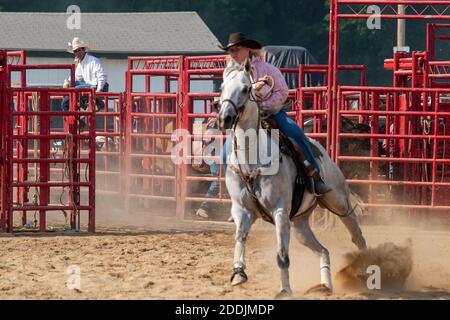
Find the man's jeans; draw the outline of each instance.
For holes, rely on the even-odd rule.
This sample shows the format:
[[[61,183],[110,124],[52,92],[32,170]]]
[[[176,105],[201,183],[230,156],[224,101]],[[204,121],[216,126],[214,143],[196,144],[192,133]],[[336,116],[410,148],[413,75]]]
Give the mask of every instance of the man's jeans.
[[[208,190],[205,195],[206,198],[213,198],[217,196],[219,192],[220,186],[220,182],[217,180],[213,180],[215,181],[212,181]],[[210,164],[210,171],[211,175],[215,177],[219,177],[219,167],[220,165],[215,161]],[[201,208],[209,212],[211,208],[207,202],[203,202],[200,207]]]
[[[69,97],[64,97],[63,101],[61,106],[63,111],[69,111]],[[77,81],[75,83],[75,88],[91,88],[93,87],[83,82]],[[81,97],[80,105],[82,106],[86,106],[89,104],[87,98],[88,97]],[[109,90],[109,85],[110,84],[106,83],[105,84],[100,92],[108,92]],[[97,98],[95,102],[96,102],[97,106],[103,102],[101,98]]]
[[[212,181],[206,195],[207,198],[211,198],[216,197],[219,191],[220,183],[218,180],[213,180],[215,181]],[[214,177],[218,177],[220,172],[219,171],[219,164],[215,161],[210,164],[210,172]]]

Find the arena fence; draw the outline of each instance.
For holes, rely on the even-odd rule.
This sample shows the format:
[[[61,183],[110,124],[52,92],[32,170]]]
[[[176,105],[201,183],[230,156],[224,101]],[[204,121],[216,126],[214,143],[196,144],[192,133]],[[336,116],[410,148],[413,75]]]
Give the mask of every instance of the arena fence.
[[[203,200],[212,204],[229,204],[221,166],[218,176],[196,170],[191,163],[220,159],[217,154],[208,159],[203,156],[204,139],[217,138],[224,142],[225,136],[204,136],[207,120],[212,117],[213,101],[218,97],[226,61],[224,56],[185,57],[181,56],[129,57],[125,93],[96,93],[90,90],[45,88],[34,88],[27,85],[26,70],[66,68],[74,84],[74,67],[70,65],[27,65],[24,51],[10,52],[0,51],[1,147],[0,196],[1,205],[0,228],[9,232],[13,230],[15,216],[21,213],[19,226],[29,225],[28,217],[30,212],[39,218],[31,221],[40,225],[34,229],[46,231],[46,214],[52,210],[65,213],[72,229],[79,229],[81,212],[87,212],[89,232],[95,231],[95,193],[118,199],[125,212],[160,210],[166,215],[185,219]],[[318,139],[342,169],[352,187],[363,195],[367,208],[420,210],[449,212],[450,206],[449,141],[450,111],[450,61],[440,61],[440,43],[450,40],[449,25],[442,23],[427,24],[426,52],[398,52],[384,62],[384,68],[392,71],[393,87],[368,87],[366,83],[366,67],[362,65],[341,65],[338,60],[339,40],[339,22],[344,19],[370,19],[366,9],[372,4],[382,7],[380,19],[419,19],[450,20],[448,1],[331,0],[329,58],[328,65],[310,65],[282,69],[283,73],[298,74],[298,87],[289,90],[288,113],[302,126],[310,137]],[[359,72],[358,84],[341,83],[339,75],[343,72]],[[312,74],[320,74],[323,80],[314,87],[304,87],[304,78]],[[219,191],[216,197],[204,196],[211,182],[218,182]],[[53,103],[60,104],[65,97],[69,99],[69,111],[54,110]],[[182,143],[194,152],[188,154],[173,149]],[[86,131],[78,126],[81,117],[89,123]],[[181,128],[190,134],[181,137],[174,134]],[[405,14],[399,14],[397,4],[405,5]],[[19,80],[13,84],[10,76],[19,73]],[[174,162],[174,157],[186,160],[177,166]],[[87,101],[83,110],[81,101]]]

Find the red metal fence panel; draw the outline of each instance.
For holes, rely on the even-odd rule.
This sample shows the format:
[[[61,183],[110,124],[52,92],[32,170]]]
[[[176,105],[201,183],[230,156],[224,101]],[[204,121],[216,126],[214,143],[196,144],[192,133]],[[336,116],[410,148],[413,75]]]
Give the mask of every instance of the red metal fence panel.
[[[124,166],[125,142],[125,108],[124,106],[125,98],[123,93],[114,93],[110,92],[106,93],[100,92],[95,92],[96,116],[96,191],[99,195],[106,196],[112,196],[107,198],[110,203],[123,196],[124,187],[122,177]]]
[[[300,65],[298,69],[300,82],[297,91],[298,100],[296,109],[297,113],[298,124],[303,128],[308,137],[318,140],[326,147],[327,152],[331,154],[334,133],[335,128],[333,120],[333,116],[329,107],[328,96],[328,73],[329,69],[327,65]],[[337,70],[341,72],[353,72],[355,71],[359,73],[359,86],[366,86],[366,67],[362,65],[339,65]],[[320,79],[319,86],[309,87],[304,87],[304,79],[313,75],[319,75],[323,78]],[[360,122],[366,122],[363,118]]]
[[[7,122],[6,111],[9,104],[10,98],[8,87],[7,54],[5,50],[0,50],[0,130],[1,134],[0,141],[0,230],[6,231],[7,227],[7,213],[6,209],[7,199],[7,175],[6,164],[7,160],[6,145],[6,126]]]
[[[22,213],[22,224],[27,224],[27,213],[34,212],[36,224],[39,220],[39,231],[44,233],[47,229],[47,213],[51,211],[63,211],[70,220],[70,225],[73,230],[80,230],[81,211],[88,211],[88,232],[95,232],[95,135],[94,94],[92,90],[82,89],[22,88],[13,88],[12,93],[22,98],[15,110],[10,110],[10,123],[16,123],[16,128],[8,125],[8,152],[11,156],[11,160],[8,164],[9,179],[8,184],[11,188],[8,197],[8,231],[12,233],[14,222],[14,216],[16,212]],[[50,103],[54,100],[58,101],[66,95],[69,99],[69,111],[52,111]],[[51,127],[52,118],[62,117],[68,129],[64,132],[52,132]],[[80,111],[78,102],[82,96],[89,101],[87,111]],[[52,149],[52,142],[56,140],[63,141],[63,153]],[[83,132],[78,124],[82,116],[89,127],[87,132]],[[86,187],[87,199],[82,199],[80,191]],[[18,174],[12,173],[15,168]],[[15,194],[16,200],[12,200]]]
[[[327,136],[332,138],[329,151],[334,159],[342,166],[346,163],[362,164],[362,175],[349,181],[353,186],[368,187],[365,191],[367,207],[448,210],[448,204],[440,199],[447,199],[449,194],[445,156],[448,149],[448,134],[445,129],[448,121],[448,83],[442,84],[442,79],[449,79],[448,61],[435,61],[433,26],[428,26],[427,52],[413,52],[411,57],[402,52],[394,53],[394,59],[386,61],[385,67],[393,70],[393,88],[358,87],[340,86],[338,80],[339,24],[342,19],[367,19],[373,17],[367,10],[371,5],[380,6],[379,19],[430,19],[450,21],[449,9],[450,5],[448,1],[330,0],[329,60],[328,65],[328,105],[331,110],[333,129]],[[367,132],[341,132],[342,120],[347,117],[369,125]],[[349,144],[349,140],[353,140],[351,144],[364,146],[362,154],[346,154],[342,147]],[[401,14],[397,5],[404,5],[405,14]],[[432,88],[447,88],[440,91]]]
[[[214,98],[218,98],[220,94],[220,86],[222,82],[222,75],[226,65],[225,55],[217,56],[186,57],[184,61],[184,68],[182,93],[183,97],[182,130],[183,128],[187,134],[186,138],[189,140],[189,148],[192,154],[184,159],[185,163],[180,165],[181,170],[180,175],[180,194],[178,212],[179,216],[183,216],[192,209],[192,206],[196,205],[200,202],[215,203],[227,203],[229,202],[226,192],[220,158],[219,153],[212,157],[203,157],[203,144],[206,140],[213,139],[220,140],[220,146],[224,143],[226,136],[221,134],[217,136],[204,136],[208,120],[212,117],[211,113],[213,112],[212,105]],[[200,164],[206,160],[216,161],[220,172],[217,176],[210,173],[211,172],[199,173],[192,169],[192,164]],[[214,197],[206,197],[205,194],[210,184],[214,181],[218,183],[218,194]]]
[[[429,61],[430,59],[428,76],[429,78],[428,87],[437,87],[450,88],[450,61],[439,61],[439,57],[444,56],[448,51],[450,47],[450,24],[441,24],[429,23],[427,26],[427,34],[426,38],[427,42],[427,50]],[[448,46],[443,46],[444,43]]]
[[[179,190],[176,183],[177,169],[171,160],[171,133],[180,126],[182,99],[179,93],[182,81],[183,59],[180,55],[174,57],[135,57],[129,58],[129,68],[126,79],[127,97],[125,146],[125,172],[126,180],[125,184],[126,204],[127,210],[135,210],[138,203],[144,208],[149,208],[152,200],[167,201],[173,204],[174,212]]]
[[[441,209],[446,210],[450,209],[448,198],[450,189],[449,161],[446,157],[446,150],[450,137],[444,130],[450,122],[449,103],[450,90],[445,89],[383,88],[377,87],[339,87],[339,106],[337,124],[340,130],[340,117],[356,118],[363,116],[369,117],[371,131],[366,133],[342,133],[338,129],[336,156],[339,166],[349,161],[355,165],[368,164],[362,169],[358,178],[348,180],[352,186],[365,185],[369,187],[364,194],[367,207],[389,208]],[[365,154],[342,154],[341,146],[351,139],[358,140],[369,146]],[[367,96],[366,105],[352,104],[349,109],[347,101],[348,97],[356,93]],[[417,104],[417,98],[421,103]]]
[[[450,61],[436,61],[436,41],[450,40],[450,35],[443,35],[436,30],[450,30],[446,24],[428,24],[427,29],[427,52],[399,53],[385,61],[385,68],[393,71],[393,88],[366,87],[366,67],[362,65],[339,65],[338,56],[339,40],[338,33],[340,19],[365,19],[370,16],[365,12],[369,5],[383,6],[380,19],[428,19],[449,20],[449,1],[427,1],[423,8],[424,1],[346,0],[330,0],[329,65],[312,65],[281,69],[286,73],[299,73],[298,89],[290,89],[288,111],[309,136],[320,140],[345,173],[351,185],[363,192],[368,207],[449,210],[450,189],[448,168],[450,111]],[[165,211],[182,218],[198,202],[228,203],[221,165],[218,175],[196,172],[192,168],[191,162],[220,159],[217,154],[210,159],[203,157],[203,139],[214,138],[224,140],[225,136],[205,137],[205,123],[211,116],[213,100],[218,97],[226,60],[224,55],[200,57],[130,57],[126,80],[126,93],[89,94],[90,108],[103,103],[103,109],[96,112],[97,123],[86,136],[88,143],[76,142],[80,162],[87,161],[86,171],[97,164],[97,191],[102,194],[123,195],[126,211],[154,209],[157,203],[163,202]],[[71,126],[82,113],[74,109],[81,91],[40,89],[27,88],[26,69],[70,68],[73,86],[74,66],[25,65],[25,52],[1,52],[0,84],[2,144],[1,205],[0,228],[11,230],[13,211],[25,213],[33,208],[41,213],[41,230],[45,229],[45,211],[60,207],[49,208],[49,188],[66,186],[52,182],[51,154],[48,149],[52,140],[72,138],[84,138]],[[60,99],[64,96],[70,96],[72,111],[64,115],[50,113],[48,99]],[[87,208],[94,222],[93,170],[89,170],[89,179],[82,183],[78,176],[74,187],[89,187]],[[360,72],[356,87],[340,82],[339,72]],[[303,87],[305,76],[321,73],[323,78],[319,87]],[[55,131],[48,122],[52,116],[67,117],[64,127]],[[174,149],[181,141],[190,147],[177,155],[185,161],[177,166],[174,162]],[[220,187],[216,198],[205,195],[207,185],[216,181]],[[13,72],[21,74],[19,82],[10,91],[11,76]],[[404,16],[397,14],[397,3],[406,5]],[[35,183],[30,183],[31,171],[38,174]],[[179,130],[185,130],[186,135],[179,137],[172,135]],[[43,206],[29,205],[38,198]],[[38,114],[42,121],[39,127],[34,119]],[[39,140],[39,144],[33,143],[34,151],[28,141]],[[33,187],[40,188],[39,192],[29,193]],[[79,166],[73,176],[82,174]],[[85,114],[90,119],[94,117],[93,113]],[[94,161],[96,146],[98,161]],[[34,111],[33,104],[41,107]]]

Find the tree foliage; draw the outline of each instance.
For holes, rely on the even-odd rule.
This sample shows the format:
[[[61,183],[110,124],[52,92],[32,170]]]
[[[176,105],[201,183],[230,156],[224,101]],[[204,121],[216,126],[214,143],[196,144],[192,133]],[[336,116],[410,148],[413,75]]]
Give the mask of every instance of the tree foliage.
[[[105,0],[101,1],[83,0],[62,0],[57,2],[21,0],[0,0],[0,11],[54,12],[65,12],[69,5],[78,4],[83,12],[159,12],[182,11],[196,11],[202,18],[211,30],[224,45],[227,41],[227,35],[231,32],[239,31],[246,32],[266,45],[288,45],[305,47],[322,63],[327,63],[328,55],[329,5],[328,0],[288,0],[281,1],[265,0],[131,0]],[[366,26],[364,21],[343,21],[340,26],[340,62],[348,64],[364,64],[368,66],[369,72],[369,82],[376,84],[390,83],[390,76],[388,72],[383,71],[383,60],[392,56],[392,48],[395,44],[395,24],[383,21],[382,30],[369,30]],[[424,49],[425,43],[425,30],[423,25],[412,28],[407,39],[414,50]],[[352,79],[358,79],[356,75]]]

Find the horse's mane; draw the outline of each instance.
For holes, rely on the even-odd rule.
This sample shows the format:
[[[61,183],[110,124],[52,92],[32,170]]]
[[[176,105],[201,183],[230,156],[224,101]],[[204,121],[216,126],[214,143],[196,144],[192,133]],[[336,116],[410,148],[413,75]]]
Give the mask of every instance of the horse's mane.
[[[223,74],[223,78],[226,79],[230,74],[231,73],[235,71],[239,71],[241,70],[241,66],[234,61],[235,60],[230,60],[227,65],[225,69]]]
[[[223,79],[225,80],[232,72],[237,71],[237,72],[242,71],[245,69],[245,62],[244,64],[240,64],[236,63],[233,59],[229,59],[231,60],[228,62],[223,74]]]

